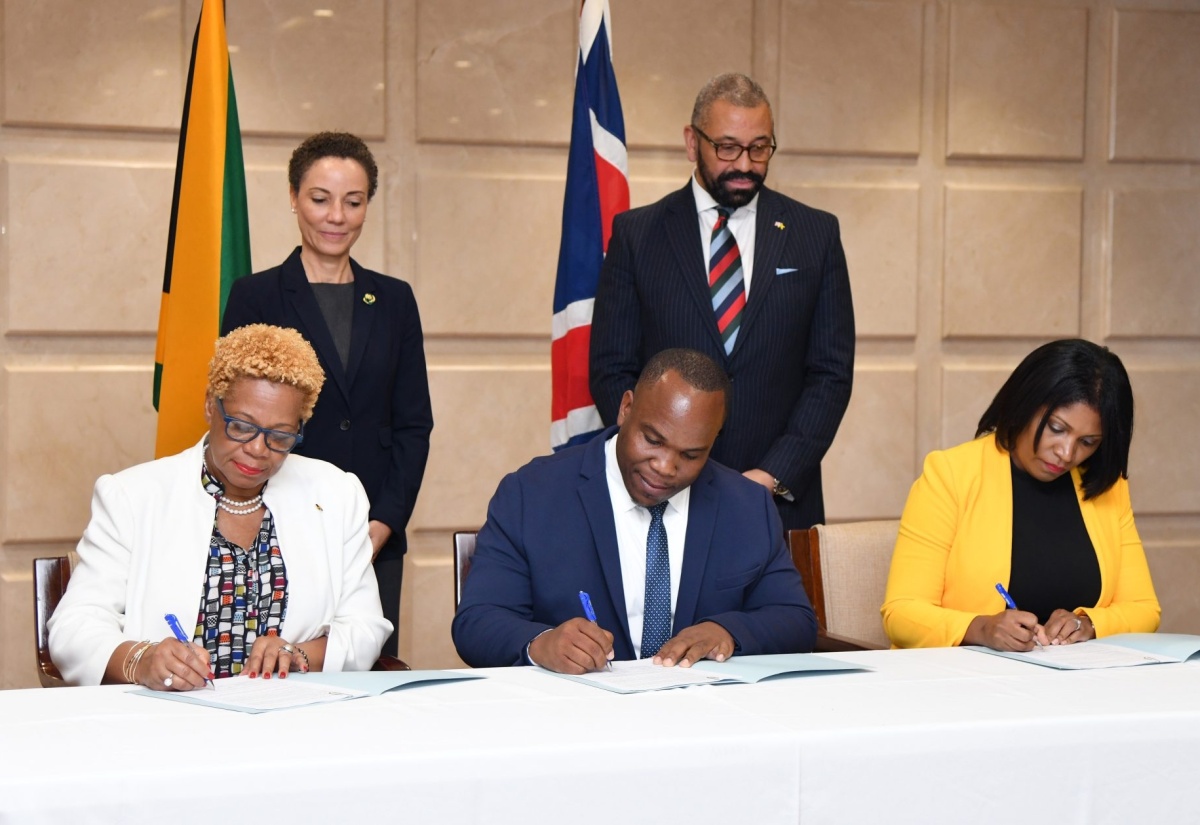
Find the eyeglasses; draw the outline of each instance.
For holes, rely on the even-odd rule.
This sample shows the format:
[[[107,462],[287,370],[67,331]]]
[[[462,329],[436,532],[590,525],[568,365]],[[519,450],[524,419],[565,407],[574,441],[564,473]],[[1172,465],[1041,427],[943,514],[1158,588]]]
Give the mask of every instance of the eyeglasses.
[[[289,453],[303,441],[303,421],[300,425],[300,432],[296,433],[260,427],[250,422],[227,415],[224,408],[222,399],[217,398],[216,402],[221,415],[224,419],[226,436],[235,442],[246,443],[254,441],[261,433],[264,437],[266,446],[272,451],[280,453]]]
[[[692,130],[712,145],[718,159],[725,162],[732,162],[738,160],[744,151],[748,153],[750,160],[755,163],[765,163],[772,157],[777,145],[773,139],[771,143],[757,143],[747,146],[731,142],[718,144],[693,124]]]

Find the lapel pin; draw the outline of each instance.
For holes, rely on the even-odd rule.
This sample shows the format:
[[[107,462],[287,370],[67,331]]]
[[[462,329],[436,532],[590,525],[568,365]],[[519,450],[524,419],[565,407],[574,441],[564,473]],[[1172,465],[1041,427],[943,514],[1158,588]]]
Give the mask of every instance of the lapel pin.
[[[319,503],[315,503],[315,506],[317,510],[323,512],[323,509]]]
[[[780,230],[784,230],[785,228],[785,224],[777,220],[774,224],[775,227]]]
[[[365,293],[362,299],[364,304],[371,306],[376,302],[376,298],[373,293]]]

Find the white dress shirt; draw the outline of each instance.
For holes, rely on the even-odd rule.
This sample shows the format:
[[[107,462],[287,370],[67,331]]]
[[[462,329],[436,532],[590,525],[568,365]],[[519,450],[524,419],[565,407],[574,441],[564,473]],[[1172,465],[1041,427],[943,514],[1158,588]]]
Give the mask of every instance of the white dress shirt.
[[[737,208],[731,215],[728,222],[729,227],[737,242],[742,263],[744,288],[748,301],[753,270],[754,248],[756,232],[756,214],[758,193],[744,206]],[[697,208],[706,272],[708,265],[712,231],[718,217],[717,210],[718,204],[701,184],[694,173],[691,180],[692,189]]]
[[[627,491],[616,457],[616,434],[605,443],[606,477],[614,516],[627,618],[634,653],[639,659],[643,624],[646,576],[646,548],[651,519],[650,511],[634,502]],[[686,487],[670,498],[663,514],[664,527],[667,535],[670,570],[671,616],[673,623],[679,587],[687,526],[691,487]]]

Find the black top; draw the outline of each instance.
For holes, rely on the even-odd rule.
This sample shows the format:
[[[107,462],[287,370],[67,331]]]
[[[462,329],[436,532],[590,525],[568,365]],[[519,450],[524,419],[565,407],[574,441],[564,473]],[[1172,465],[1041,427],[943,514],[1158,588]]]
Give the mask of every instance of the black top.
[[[312,344],[327,377],[297,453],[330,462],[358,476],[370,501],[370,518],[390,525],[394,534],[381,552],[379,559],[399,558],[406,549],[405,528],[412,513],[426,465],[433,422],[419,313],[411,287],[406,282],[364,269],[351,258],[350,264],[354,274],[351,330],[348,366],[344,366],[330,325],[326,322],[303,267],[298,246],[281,266],[234,281],[222,321],[222,334],[246,324],[260,322],[295,328]]]
[[[354,282],[348,282],[344,284],[320,283],[312,283],[311,285],[322,315],[331,334],[339,357],[344,369],[348,369],[350,351],[354,297]]]
[[[1012,465],[1013,506],[1012,556],[1009,592],[1020,609],[1036,614],[1043,625],[1055,609],[1073,610],[1078,607],[1095,605],[1099,599],[1101,583],[1099,562],[1082,517],[1073,480],[1069,473],[1051,482],[1040,482]]]

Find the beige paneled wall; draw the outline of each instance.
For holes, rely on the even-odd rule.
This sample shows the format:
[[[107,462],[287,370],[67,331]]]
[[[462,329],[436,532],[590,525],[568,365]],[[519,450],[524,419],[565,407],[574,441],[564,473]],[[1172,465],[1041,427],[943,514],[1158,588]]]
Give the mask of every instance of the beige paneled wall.
[[[696,89],[713,73],[733,69],[754,72],[773,97],[780,150],[771,165],[771,185],[840,217],[855,294],[860,341],[854,397],[826,464],[828,511],[833,520],[897,516],[926,451],[963,440],[1004,375],[1037,342],[1069,334],[1106,342],[1123,356],[1133,376],[1139,412],[1131,471],[1135,506],[1164,606],[1164,628],[1200,632],[1200,449],[1192,436],[1200,394],[1200,0],[611,0],[615,62],[629,139],[632,200],[643,205],[684,184],[689,171],[680,140]],[[450,532],[479,525],[499,477],[548,447],[549,325],[573,84],[577,0],[242,0],[229,4],[229,34],[244,137],[255,269],[278,263],[298,240],[286,196],[285,160],[301,137],[320,128],[345,128],[369,138],[380,162],[381,186],[355,255],[363,264],[411,281],[422,307],[436,423],[427,480],[414,517],[404,599],[401,653],[417,667],[452,666]],[[150,376],[182,93],[199,0],[0,0],[4,50],[0,144],[0,360],[0,687],[33,685],[29,560],[69,549],[85,526],[94,477],[151,457],[153,439]]]

